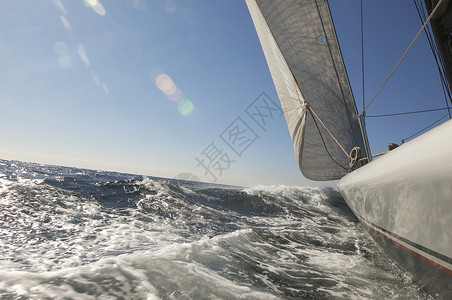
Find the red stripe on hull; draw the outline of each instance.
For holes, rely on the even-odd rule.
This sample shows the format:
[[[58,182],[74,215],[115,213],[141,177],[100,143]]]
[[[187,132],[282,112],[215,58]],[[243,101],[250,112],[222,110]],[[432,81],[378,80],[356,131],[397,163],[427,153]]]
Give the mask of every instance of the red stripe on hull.
[[[358,217],[363,224],[364,224],[375,232],[396,245],[403,249],[419,258],[435,267],[444,272],[447,274],[452,276],[452,270],[449,269],[439,264],[420,254],[402,245],[388,236],[382,233],[376,229],[365,222],[365,221]]]

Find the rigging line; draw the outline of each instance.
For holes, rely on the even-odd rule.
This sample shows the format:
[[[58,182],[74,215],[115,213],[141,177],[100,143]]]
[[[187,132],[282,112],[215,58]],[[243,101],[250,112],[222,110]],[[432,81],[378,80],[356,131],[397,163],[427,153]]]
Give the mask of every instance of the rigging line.
[[[452,119],[451,110],[449,104],[447,100],[446,91],[446,89],[443,83],[442,88],[443,86],[443,91],[446,101],[446,103],[449,115],[449,119]],[[452,98],[450,98],[451,100],[452,102]],[[444,81],[444,78],[443,79]]]
[[[384,117],[395,116],[411,114],[421,113],[437,111],[445,110],[449,110],[449,108],[447,107],[444,108],[432,109],[427,110],[415,111],[399,113],[385,114],[377,115],[373,115],[367,116],[368,118],[377,117]]]
[[[335,160],[329,151],[326,145],[325,141],[315,118],[313,114],[313,111],[311,110],[309,104],[307,107],[310,113],[315,125],[316,125],[318,131],[324,147],[328,155],[333,161],[335,163],[342,168],[348,171],[349,169],[345,167]]]
[[[440,61],[443,65],[443,60],[435,43],[432,42],[432,38],[431,25],[426,27],[425,33],[432,52],[433,56],[435,60],[440,78],[443,91],[444,97],[449,114],[449,119],[452,119],[449,102],[450,100],[452,104],[451,87],[444,77],[444,72],[440,65]],[[418,0],[414,0],[415,5],[420,19],[422,23],[425,21],[426,17],[424,6],[420,4]]]
[[[407,140],[408,140],[417,135],[428,129],[439,122],[443,119],[449,115],[449,113],[446,114],[442,117],[433,123],[429,125],[421,130],[410,136],[404,139],[402,139],[402,143],[403,143]]]
[[[363,4],[363,0],[360,1],[361,15],[361,49],[362,83],[362,106],[363,112],[365,107],[365,70],[364,47],[364,25]],[[364,111],[361,119],[358,115],[358,121],[361,133],[363,140],[364,149],[366,157],[367,157],[369,162],[370,162],[372,158],[370,152],[370,148],[365,127],[365,119],[366,115]]]
[[[445,71],[441,72],[441,69],[438,63],[437,62],[437,66],[439,70],[442,87],[446,105],[449,111],[449,117],[452,118],[450,114],[450,108],[449,101],[452,103],[451,87],[449,84],[448,80],[446,80],[444,76],[444,72]]]
[[[372,156],[373,158],[381,156],[387,153],[388,151],[384,152],[381,153],[377,154],[376,154]]]
[[[349,154],[347,153],[343,147],[335,137],[332,133],[318,116],[313,109],[309,104],[307,104],[307,108],[310,110],[311,114],[315,115],[315,116],[320,122],[327,131],[331,136],[334,140],[339,146],[345,154],[346,156],[350,158]]]
[[[325,2],[328,8],[328,13],[327,17],[331,20],[329,28],[332,32],[332,36],[328,37],[327,33],[320,9],[317,0],[315,0],[315,4],[317,9],[318,16],[320,20],[325,37],[331,59],[336,75],[337,83],[339,86],[342,97],[341,99],[343,103],[345,108],[351,108],[346,110],[346,114],[349,125],[353,128],[353,113],[356,115],[358,114],[358,110],[356,106],[353,95],[349,79],[348,78],[345,65],[343,59],[338,39],[336,34],[332,17],[329,7],[328,1]],[[366,154],[368,156],[367,152],[369,147],[367,138],[363,138],[366,134],[364,130],[360,123],[360,129]],[[339,62],[335,61],[333,54],[330,44],[333,40],[335,45],[339,56]],[[344,152],[349,159],[350,157],[348,153],[347,153],[337,140],[319,118],[319,120],[328,131],[333,138],[338,144]],[[345,88],[341,82],[341,78],[339,74],[338,68],[342,67],[341,71],[345,73],[345,83],[346,87]],[[348,92],[348,97],[345,96],[345,92]],[[351,98],[351,103],[346,100]],[[343,90],[349,88],[345,91]],[[353,112],[350,111],[354,109]]]
[[[362,0],[360,1],[361,5],[361,53],[362,59],[361,63],[362,67],[362,107],[364,111],[365,105],[365,78],[364,55],[364,34],[363,15],[363,2]],[[363,117],[365,117],[365,113],[363,113]]]
[[[389,80],[391,78],[395,71],[403,60],[421,33],[427,25],[430,20],[436,12],[439,7],[444,0],[439,0],[439,1],[432,12],[411,43],[408,48],[403,55],[392,71],[376,94],[361,113],[361,115],[364,114],[367,109],[370,105],[375,99]]]

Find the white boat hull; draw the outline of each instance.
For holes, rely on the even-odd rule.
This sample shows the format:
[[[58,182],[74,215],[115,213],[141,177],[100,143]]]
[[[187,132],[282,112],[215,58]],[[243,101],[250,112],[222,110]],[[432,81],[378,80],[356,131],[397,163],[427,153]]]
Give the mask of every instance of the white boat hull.
[[[386,249],[388,254],[404,269],[410,272],[421,287],[437,298],[452,299],[452,120],[442,125],[408,143],[403,145],[349,174],[340,180],[338,187],[342,195],[352,210],[369,229],[375,239]]]

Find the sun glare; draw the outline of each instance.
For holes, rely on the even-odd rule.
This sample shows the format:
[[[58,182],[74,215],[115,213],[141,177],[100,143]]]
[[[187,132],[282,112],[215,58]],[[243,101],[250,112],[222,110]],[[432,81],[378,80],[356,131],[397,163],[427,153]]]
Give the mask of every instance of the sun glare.
[[[178,89],[177,87],[169,75],[165,74],[160,74],[156,79],[156,83],[157,87],[171,100],[174,101],[178,99],[173,100],[171,96],[176,94]]]
[[[144,11],[146,8],[146,1],[144,0],[127,0],[127,4],[132,7],[138,11]]]
[[[70,24],[67,19],[66,19],[64,15],[61,15],[60,18],[62,23],[66,30],[70,30],[71,28]]]
[[[58,63],[59,67],[63,69],[67,69],[71,67],[72,67],[72,62],[69,56],[65,55],[63,55],[58,58]]]
[[[54,48],[55,51],[58,55],[58,63],[59,67],[63,69],[67,69],[71,67],[72,66],[72,62],[70,57],[69,56],[70,48],[66,43],[62,42],[59,42],[55,43]]]
[[[187,116],[193,111],[194,107],[193,103],[189,100],[184,98],[184,96],[182,92],[179,88],[174,82],[169,75],[164,73],[160,73],[160,74],[156,76],[155,81],[156,85],[165,95],[168,99],[174,102],[178,102],[178,110],[182,115]],[[154,72],[160,69],[155,69],[152,73],[156,74]]]
[[[101,84],[99,79],[97,75],[96,74],[92,74],[92,76],[94,83],[98,86],[102,85]]]
[[[88,67],[90,67],[90,63],[87,57],[86,51],[82,43],[79,43],[77,46],[77,51],[79,55],[82,60],[86,65]]]
[[[85,0],[84,2],[85,6],[90,7],[99,15],[101,16],[105,16],[106,15],[106,11],[104,7],[99,0]]]
[[[65,16],[67,13],[67,12],[63,4],[60,0],[55,0],[54,2],[56,6],[60,9],[60,10]]]
[[[102,86],[106,94],[109,95],[110,93],[109,89],[108,88],[104,82],[102,85]]]
[[[182,115],[187,116],[193,111],[194,107],[193,103],[189,100],[187,99],[183,99],[183,100],[179,102],[178,106],[178,110]]]
[[[61,56],[63,55],[67,55],[69,53],[70,49],[68,45],[64,42],[58,42],[54,44],[54,49],[57,54]]]

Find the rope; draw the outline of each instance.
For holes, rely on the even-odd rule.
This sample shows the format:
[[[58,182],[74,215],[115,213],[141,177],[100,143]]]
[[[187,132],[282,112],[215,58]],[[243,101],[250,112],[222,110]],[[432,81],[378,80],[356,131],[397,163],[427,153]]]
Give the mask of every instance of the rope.
[[[348,153],[347,153],[343,147],[335,137],[332,133],[318,116],[309,104],[308,103],[307,107],[311,113],[311,114],[315,115],[315,116],[320,122],[327,131],[338,145],[342,150],[348,158],[350,158]]]
[[[437,111],[445,110],[449,110],[449,108],[445,107],[447,108],[442,108],[426,110],[416,111],[407,112],[399,113],[387,114],[365,116],[368,118],[377,117],[384,117],[395,116],[411,114],[421,113]]]
[[[415,136],[421,133],[434,125],[439,122],[443,119],[449,115],[449,113],[448,113],[442,117],[438,120],[421,130],[410,136],[404,139],[402,139],[402,143],[403,143],[407,140],[410,139]]]
[[[381,156],[387,153],[388,152],[384,152],[382,153],[376,154],[371,157],[374,158],[380,156]]]
[[[427,25],[430,20],[436,12],[439,7],[444,0],[440,0],[437,4],[432,12],[419,31],[399,61],[387,78],[381,87],[376,94],[364,109],[361,113],[361,115],[365,112],[370,105],[375,99],[389,80],[391,78],[395,71],[403,60],[419,36]]]
[[[313,112],[310,108],[309,110],[309,105],[307,105],[307,107],[310,113],[312,118],[313,118],[314,123],[316,126],[320,136],[325,149],[325,150],[329,156],[337,165],[346,170],[350,170],[349,169],[345,167],[335,160],[333,157],[330,153],[327,147],[322,134],[316,120],[315,120]]]

